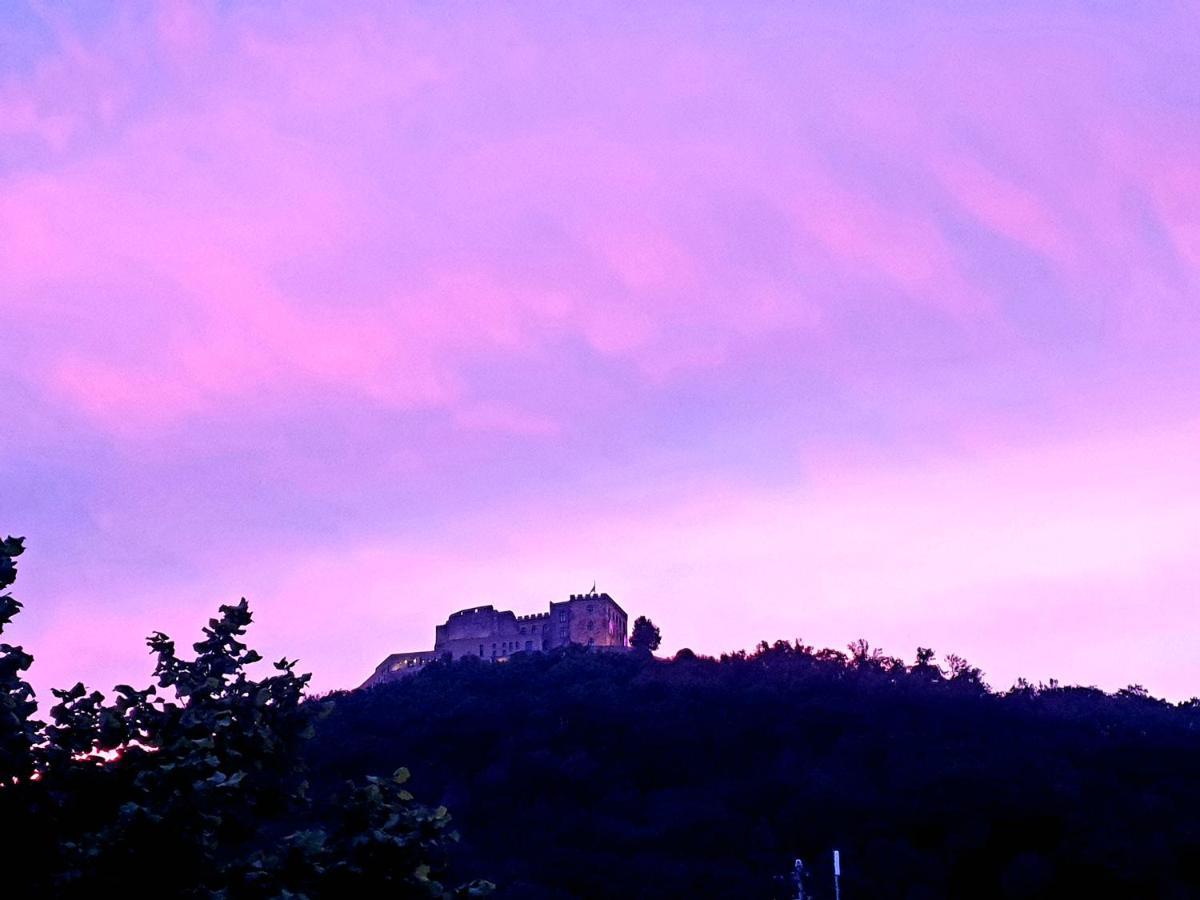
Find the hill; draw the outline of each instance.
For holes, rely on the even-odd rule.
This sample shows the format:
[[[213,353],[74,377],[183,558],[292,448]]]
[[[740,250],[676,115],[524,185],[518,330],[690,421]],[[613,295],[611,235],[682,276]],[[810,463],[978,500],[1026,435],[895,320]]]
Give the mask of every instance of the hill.
[[[320,791],[348,778],[389,771],[400,761],[411,769],[422,797],[449,806],[464,837],[456,864],[461,877],[484,875],[499,884],[498,896],[515,898],[786,897],[792,860],[799,856],[814,869],[810,896],[832,897],[829,852],[841,849],[843,898],[1191,897],[1200,894],[1200,702],[1168,704],[1135,687],[1110,695],[1091,688],[1021,685],[1005,693],[990,692],[977,669],[954,657],[944,671],[925,650],[911,666],[857,643],[848,654],[781,643],[714,661],[683,651],[672,660],[579,651],[519,654],[506,664],[439,663],[400,683],[333,695],[335,709],[308,749]]]

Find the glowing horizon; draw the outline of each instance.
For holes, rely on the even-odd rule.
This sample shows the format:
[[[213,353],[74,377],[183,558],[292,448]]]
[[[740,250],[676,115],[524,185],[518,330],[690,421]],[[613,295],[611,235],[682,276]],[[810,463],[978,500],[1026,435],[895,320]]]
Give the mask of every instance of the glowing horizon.
[[[0,361],[8,393],[0,528],[29,540],[14,593],[27,607],[6,639],[32,651],[38,696],[81,679],[101,690],[149,672],[142,637],[155,629],[189,642],[218,605],[247,595],[258,620],[251,638],[270,656],[300,657],[317,690],[358,685],[387,653],[422,646],[452,610],[487,603],[524,613],[592,584],[662,627],[665,650],[716,654],[783,638],[839,648],[860,637],[910,660],[917,644],[967,656],[1000,689],[1020,676],[1119,688],[1135,681],[1176,700],[1200,694],[1189,645],[1200,588],[1200,142],[1200,16],[1186,8],[930,7],[907,15],[873,2],[835,11],[787,5],[618,10],[604,4],[507,10],[387,4],[332,8],[210,2],[156,7],[11,5],[0,12]]]

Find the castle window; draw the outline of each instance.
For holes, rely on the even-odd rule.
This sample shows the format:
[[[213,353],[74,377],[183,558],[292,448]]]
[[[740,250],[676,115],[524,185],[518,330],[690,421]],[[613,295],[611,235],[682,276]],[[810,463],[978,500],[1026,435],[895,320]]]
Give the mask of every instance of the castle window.
[[[588,627],[589,631],[594,631],[595,629],[595,624],[594,620],[589,620]]]
[[[592,614],[594,610],[594,605],[592,604],[588,604],[587,610],[589,614]]]
[[[527,651],[531,651],[532,649],[533,642],[529,640],[528,639],[525,643],[525,650]]]
[[[520,633],[523,635],[527,633],[527,631],[526,626],[522,626],[520,629]]]
[[[560,622],[567,622],[568,611],[564,609],[559,611],[559,618]]]

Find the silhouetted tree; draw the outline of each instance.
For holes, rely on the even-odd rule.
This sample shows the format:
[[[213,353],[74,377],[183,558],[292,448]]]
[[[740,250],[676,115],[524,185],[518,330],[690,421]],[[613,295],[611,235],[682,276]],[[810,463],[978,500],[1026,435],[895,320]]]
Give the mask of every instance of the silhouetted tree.
[[[37,708],[32,689],[21,675],[31,664],[34,658],[19,647],[0,642],[0,790],[29,777],[34,769],[32,749],[38,738],[38,724],[32,718]],[[0,541],[0,593],[0,635],[20,611],[23,605],[5,591],[16,579],[16,558],[24,552],[24,538],[10,537]]]
[[[644,616],[639,616],[634,623],[630,639],[630,645],[635,648],[649,652],[657,650],[661,643],[661,633],[651,620]]]
[[[950,672],[950,682],[955,685],[975,690],[986,690],[983,673],[979,668],[972,665],[963,657],[953,653],[946,656],[946,663]]]
[[[34,659],[22,647],[0,642],[0,895],[19,895],[24,883],[20,876],[21,871],[33,871],[45,861],[47,851],[53,844],[53,837],[48,831],[50,805],[44,789],[33,777],[36,770],[36,747],[41,742],[43,724],[34,718],[37,708],[32,688],[22,676]],[[0,635],[21,610],[22,604],[5,590],[16,580],[16,560],[24,551],[23,538],[11,536],[0,541]]]
[[[936,655],[934,650],[930,648],[918,647],[915,656],[915,663],[910,669],[910,674],[922,680],[929,681],[938,681],[942,679],[943,673],[935,661]]]
[[[349,895],[439,898],[484,894],[491,886],[479,881],[452,891],[442,884],[449,844],[456,840],[445,807],[431,809],[416,802],[403,786],[408,771],[399,769],[391,778],[367,777],[364,786],[347,785],[331,803],[312,804],[303,748],[332,704],[304,702],[309,675],[296,674],[294,661],[279,659],[271,676],[253,677],[248,668],[262,658],[242,640],[253,617],[244,598],[209,621],[191,659],[180,657],[171,638],[156,632],[147,642],[156,657],[154,685],[141,690],[118,684],[113,701],[81,684],[53,692],[57,699],[48,726],[32,720],[32,692],[11,674],[28,666],[28,654],[0,645],[0,679],[6,779],[0,785],[0,852],[6,852],[0,885],[61,897],[133,896],[254,898]],[[0,542],[0,584],[11,584],[21,540]],[[0,602],[4,625],[21,606],[6,595]]]

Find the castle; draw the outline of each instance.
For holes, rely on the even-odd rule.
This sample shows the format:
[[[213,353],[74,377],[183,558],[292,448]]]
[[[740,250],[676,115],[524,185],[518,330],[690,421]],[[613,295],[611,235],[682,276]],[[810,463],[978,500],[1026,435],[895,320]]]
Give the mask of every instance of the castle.
[[[497,610],[490,605],[454,611],[444,624],[436,626],[433,650],[390,654],[361,687],[368,688],[414,673],[432,661],[448,657],[455,660],[470,656],[499,662],[518,652],[543,651],[572,644],[607,649],[628,649],[628,625],[626,612],[606,593],[597,593],[594,588],[591,592],[571,595],[566,602],[550,602],[548,612],[519,616],[508,610]]]

